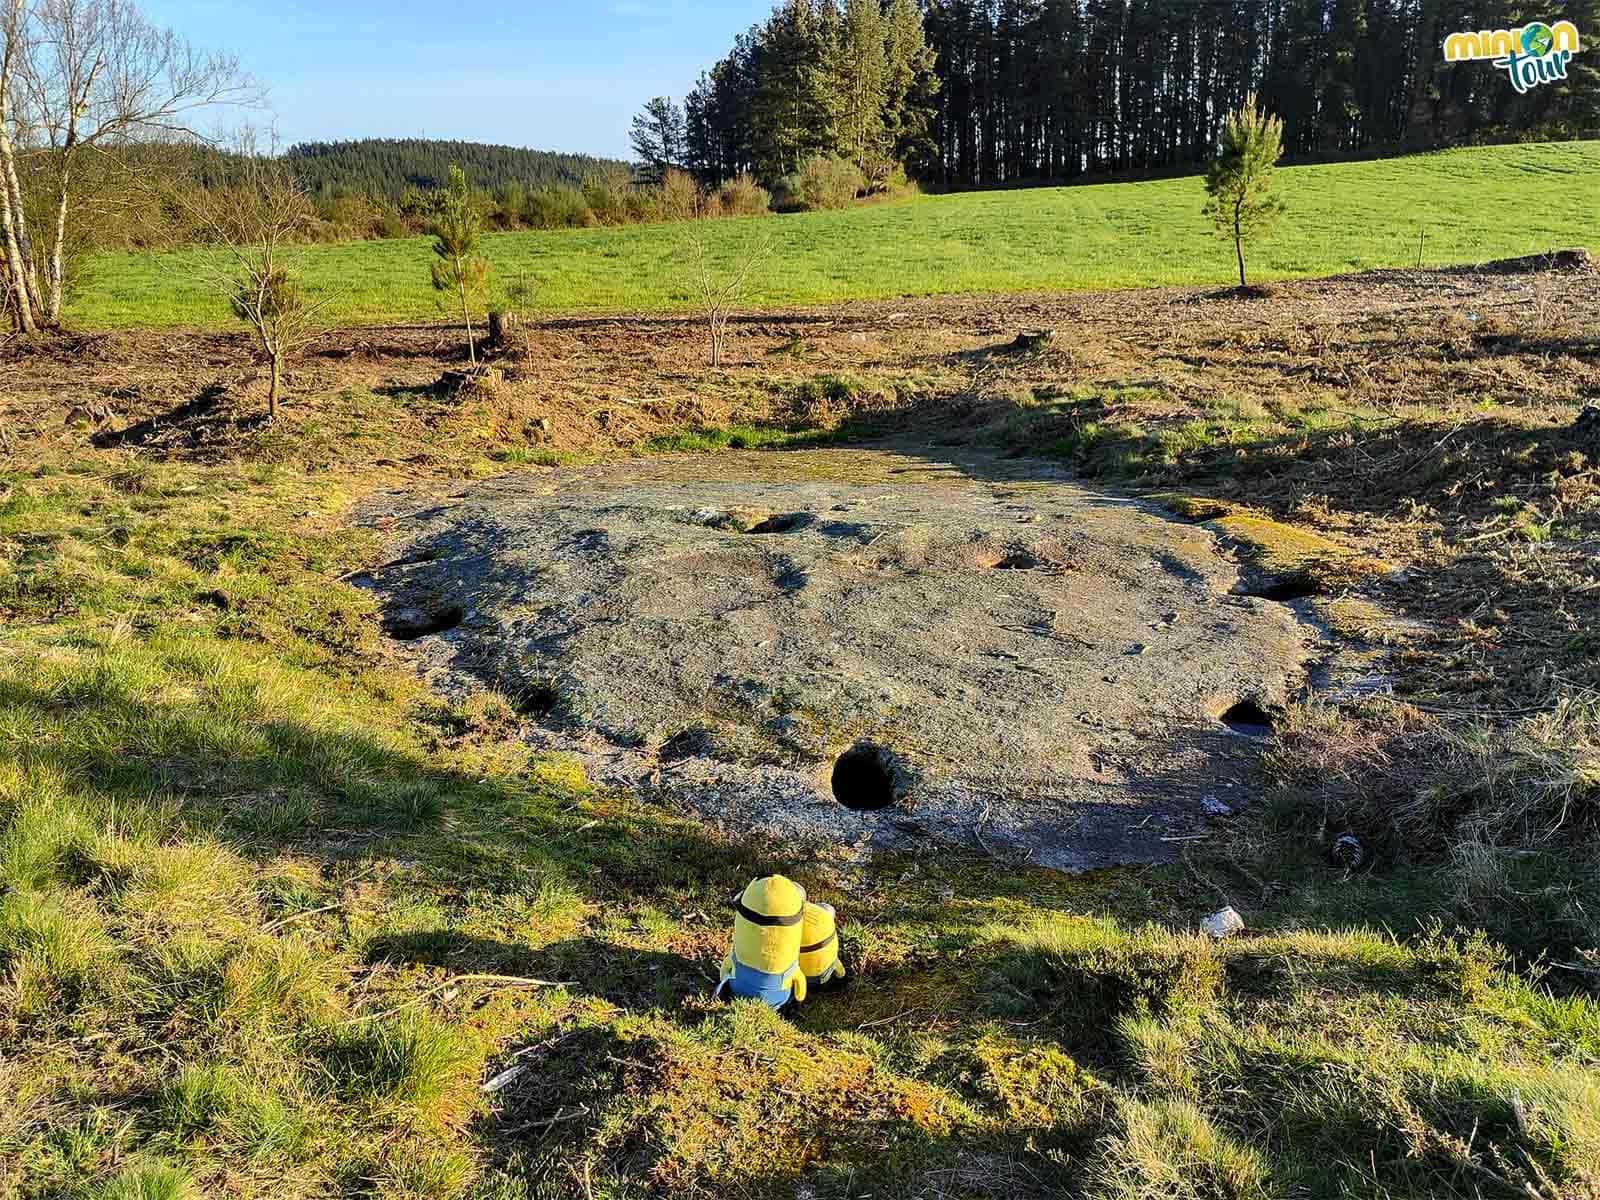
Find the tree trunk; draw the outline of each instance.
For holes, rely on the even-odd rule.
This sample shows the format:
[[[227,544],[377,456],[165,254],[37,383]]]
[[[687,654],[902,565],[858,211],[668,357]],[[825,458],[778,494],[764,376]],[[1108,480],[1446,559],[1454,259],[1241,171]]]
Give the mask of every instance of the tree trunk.
[[[64,247],[68,214],[70,174],[67,166],[64,162],[57,193],[54,237],[47,272],[47,295],[44,315],[47,325],[59,326],[65,291],[64,266]]]
[[[16,252],[16,264],[21,266],[20,277],[26,301],[35,315],[41,313],[43,308],[35,274],[31,242],[28,235],[26,218],[22,206],[22,193],[15,166],[14,148],[8,130],[0,122],[0,188],[8,189],[10,217],[7,227],[7,250],[9,255],[14,241]]]
[[[281,378],[281,353],[272,353],[271,358],[271,366],[268,405],[268,421],[275,421],[278,415]]]
[[[0,178],[0,232],[3,236],[3,246],[8,274],[12,282],[18,328],[25,334],[34,334],[36,328],[31,301],[25,282],[26,267],[16,237],[12,217],[12,208],[9,190],[3,178]]]
[[[22,0],[13,0],[10,12],[0,26],[0,42],[5,56],[0,65],[0,233],[3,237],[3,249],[14,285],[19,327],[24,333],[33,334],[37,328],[35,315],[39,308],[19,184],[16,176],[13,146],[10,135],[8,103],[12,90],[12,68],[19,49],[17,42],[21,35]]]
[[[471,322],[464,277],[458,267],[458,277],[463,308],[463,313],[468,342],[469,356],[469,364],[475,368],[476,364],[473,332]]]
[[[1239,285],[1242,290],[1247,286],[1246,279],[1245,261],[1242,252],[1242,230],[1240,226],[1240,209],[1242,202],[1237,202],[1235,207],[1234,230],[1234,236],[1239,272]]]

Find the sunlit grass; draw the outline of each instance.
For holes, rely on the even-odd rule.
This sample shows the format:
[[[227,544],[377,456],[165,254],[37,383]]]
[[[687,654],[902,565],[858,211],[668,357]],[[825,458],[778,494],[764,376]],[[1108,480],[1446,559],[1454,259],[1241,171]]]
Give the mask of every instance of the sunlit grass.
[[[772,239],[746,297],[751,307],[937,294],[1230,283],[1234,280],[1233,248],[1212,236],[1202,215],[1203,189],[1198,176],[1147,182],[933,196],[852,210],[714,221],[700,228],[718,262],[732,264]],[[1256,279],[1314,276],[1368,268],[1469,263],[1595,242],[1600,230],[1593,185],[1600,172],[1600,141],[1459,149],[1381,161],[1284,168],[1277,178],[1288,211],[1272,238],[1249,252]],[[686,251],[692,227],[669,225],[487,235],[486,251],[498,284],[526,276],[538,282],[537,306],[546,311],[685,310],[695,304]],[[233,325],[223,300],[207,292],[189,253],[97,255],[68,309],[69,322],[87,328]],[[307,247],[298,257],[311,294],[329,300],[328,322],[371,322],[448,317],[429,283],[426,238]]]

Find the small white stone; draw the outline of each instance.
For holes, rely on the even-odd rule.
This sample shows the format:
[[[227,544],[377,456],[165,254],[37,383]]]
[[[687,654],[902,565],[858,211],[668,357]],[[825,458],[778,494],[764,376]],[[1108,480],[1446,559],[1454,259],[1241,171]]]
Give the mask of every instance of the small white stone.
[[[1245,923],[1237,911],[1230,906],[1203,919],[1200,923],[1200,930],[1215,940],[1223,940],[1246,929]]]

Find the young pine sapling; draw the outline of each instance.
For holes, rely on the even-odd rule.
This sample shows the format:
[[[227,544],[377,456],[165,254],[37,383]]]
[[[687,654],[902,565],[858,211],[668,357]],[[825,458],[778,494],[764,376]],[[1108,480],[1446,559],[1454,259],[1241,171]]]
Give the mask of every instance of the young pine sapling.
[[[432,286],[439,292],[449,291],[458,293],[468,342],[469,362],[476,368],[476,357],[470,305],[471,298],[485,290],[489,267],[481,252],[482,219],[472,202],[464,172],[458,167],[451,166],[446,187],[435,197],[433,229],[435,259],[431,269]]]
[[[1204,184],[1209,197],[1204,210],[1213,220],[1216,234],[1233,240],[1238,261],[1240,288],[1246,287],[1245,244],[1268,234],[1284,206],[1270,194],[1274,166],[1283,155],[1283,124],[1280,118],[1267,115],[1257,107],[1256,94],[1249,93],[1241,107],[1230,112],[1225,119],[1218,154],[1209,167]]]

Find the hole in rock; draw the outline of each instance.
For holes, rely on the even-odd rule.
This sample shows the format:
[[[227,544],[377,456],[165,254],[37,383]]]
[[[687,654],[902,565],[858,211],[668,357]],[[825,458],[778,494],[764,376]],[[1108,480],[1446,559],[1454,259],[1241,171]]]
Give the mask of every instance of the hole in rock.
[[[809,513],[791,513],[774,515],[749,529],[750,534],[780,534],[794,532],[804,528],[814,522],[815,518]]]
[[[1246,590],[1243,594],[1278,602],[1284,602],[1309,598],[1317,594],[1317,584],[1310,576],[1300,574],[1272,578]]]
[[[404,608],[386,613],[383,622],[384,633],[397,640],[408,641],[448,631],[460,625],[465,618],[465,610],[457,605],[430,611],[413,608]]]
[[[682,731],[667,739],[662,745],[658,753],[659,758],[664,762],[677,762],[696,757],[710,757],[715,747],[711,732],[702,728],[690,728]]]
[[[520,715],[538,718],[548,717],[556,708],[560,701],[560,692],[552,681],[537,681],[530,684],[519,693],[514,702],[514,707]]]
[[[1238,734],[1254,737],[1266,737],[1271,735],[1273,726],[1272,717],[1255,701],[1246,699],[1237,703],[1223,713],[1220,719],[1224,725]]]
[[[833,770],[831,784],[834,797],[844,807],[857,812],[879,811],[892,805],[896,798],[896,778],[890,755],[884,749],[870,743],[863,743],[849,749],[836,760]]]
[[[998,570],[1033,570],[1038,568],[1042,565],[1040,560],[1031,553],[1024,551],[1015,551],[995,563],[993,569]]]

